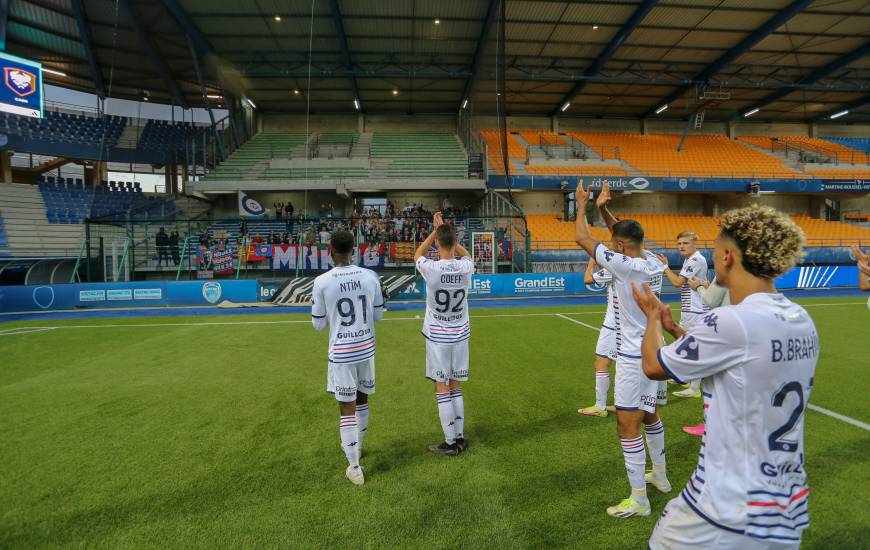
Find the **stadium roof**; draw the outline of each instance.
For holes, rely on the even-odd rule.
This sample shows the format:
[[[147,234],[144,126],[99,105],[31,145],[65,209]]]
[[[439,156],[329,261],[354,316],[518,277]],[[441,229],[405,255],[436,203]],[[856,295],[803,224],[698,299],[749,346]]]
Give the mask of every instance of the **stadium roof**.
[[[48,83],[137,100],[147,94],[154,101],[195,106],[203,104],[191,54],[191,43],[201,57],[209,94],[231,93],[249,97],[260,110],[303,113],[309,108],[315,113],[354,113],[354,98],[366,113],[456,113],[470,92],[470,80],[492,78],[495,58],[483,52],[499,37],[497,0],[314,0],[187,0],[0,0],[9,3],[8,19],[0,21],[10,53],[38,60],[68,76],[46,75]],[[706,107],[706,119],[740,119],[748,110],[761,109],[752,119],[786,121],[821,120],[846,108],[852,112],[841,121],[870,121],[870,2],[863,0],[611,0],[592,1],[509,0],[506,5],[504,56],[508,114],[554,114],[569,102],[565,115],[672,118]],[[731,99],[697,99],[705,88],[708,94],[727,92]],[[660,115],[655,112],[666,103],[670,107]]]

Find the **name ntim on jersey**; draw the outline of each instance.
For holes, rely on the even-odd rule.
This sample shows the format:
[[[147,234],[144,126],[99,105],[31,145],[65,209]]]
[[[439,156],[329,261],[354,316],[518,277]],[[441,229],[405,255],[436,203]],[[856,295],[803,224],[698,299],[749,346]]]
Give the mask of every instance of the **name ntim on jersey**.
[[[612,275],[605,269],[601,269],[593,272],[592,276],[593,282],[602,286],[606,286],[607,290],[607,306],[604,320],[602,328],[609,330],[616,330],[614,314],[614,301],[616,300],[612,285]]]
[[[713,525],[759,539],[787,541],[797,541],[809,522],[807,510],[809,493],[804,466],[804,412],[809,401],[819,352],[819,338],[813,322],[805,310],[779,294],[755,293],[736,305],[720,307],[708,313],[680,339],[660,350],[659,361],[664,370],[677,381],[702,379],[706,432],[702,441],[698,466],[681,496],[693,510]]]
[[[707,261],[700,252],[697,251],[685,259],[679,275],[688,279],[695,278],[706,282],[708,269]],[[687,281],[680,287],[681,305],[681,311],[685,313],[691,313],[698,314],[707,312],[711,309],[703,302],[698,292],[692,290]]]
[[[375,353],[375,321],[381,319],[384,309],[383,297],[378,276],[373,271],[354,265],[334,268],[316,278],[314,282],[312,297],[312,318],[315,328],[323,328],[323,323],[328,323],[330,330],[328,357],[332,363],[356,363],[373,357]]]
[[[470,328],[467,295],[471,285],[471,277],[474,271],[474,263],[468,255],[461,258],[437,261],[422,257],[417,260],[416,265],[426,283],[427,300],[425,317],[422,332],[426,338],[435,343],[450,344],[465,340],[470,337]]]
[[[614,321],[617,331],[616,338],[618,358],[640,360],[641,356],[641,342],[646,329],[646,316],[634,300],[631,282],[640,287],[646,282],[657,293],[661,291],[661,280],[665,267],[654,255],[645,253],[643,258],[632,258],[618,252],[610,250],[599,242],[595,248],[595,262],[604,269],[611,273],[613,280],[611,284],[614,291]]]

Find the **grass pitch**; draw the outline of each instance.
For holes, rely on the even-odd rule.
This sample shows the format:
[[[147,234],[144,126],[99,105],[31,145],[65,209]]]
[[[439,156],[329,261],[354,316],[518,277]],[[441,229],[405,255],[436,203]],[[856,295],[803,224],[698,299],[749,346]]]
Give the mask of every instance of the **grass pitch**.
[[[598,327],[604,308],[476,309],[472,306],[471,380],[464,388],[470,450],[459,457],[432,456],[425,447],[441,438],[432,384],[424,378],[424,342],[416,312],[391,312],[378,328],[377,393],[371,398],[371,420],[364,447],[365,487],[355,487],[343,478],[346,462],[339,446],[337,404],[324,392],[327,334],[314,332],[304,315],[19,322],[0,325],[0,548],[74,547],[248,547],[495,548],[518,547],[643,548],[664,503],[677,495],[695,466],[700,439],[681,433],[680,426],[701,419],[700,400],[674,398],[660,411],[666,430],[669,475],[675,489],[670,496],[650,490],[653,516],[622,521],[608,517],[604,509],[629,493],[614,418],[581,418],[575,410],[594,401],[592,361],[597,332],[554,315],[558,312]],[[870,517],[855,506],[870,489],[870,432],[810,410],[806,422],[811,527],[804,534],[804,548],[867,548]],[[866,422],[870,419],[870,382],[865,375],[870,363],[870,314],[862,301],[805,300],[820,332],[822,351],[811,403]],[[24,329],[36,326],[61,328],[25,333]]]

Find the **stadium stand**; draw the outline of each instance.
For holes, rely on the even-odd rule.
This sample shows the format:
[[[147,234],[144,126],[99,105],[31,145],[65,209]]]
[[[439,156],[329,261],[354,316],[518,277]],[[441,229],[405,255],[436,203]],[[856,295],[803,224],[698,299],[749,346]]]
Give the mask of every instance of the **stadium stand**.
[[[870,160],[867,154],[841,144],[823,139],[804,136],[738,136],[739,140],[750,144],[773,153],[784,153],[786,157],[805,162],[837,163],[842,164],[867,164]]]
[[[676,234],[689,228],[699,235],[699,239],[708,245],[719,233],[718,218],[698,215],[640,214],[619,213],[618,217],[635,219],[643,225],[647,242],[655,246],[670,248],[676,248]],[[809,246],[849,245],[859,241],[870,241],[870,228],[834,221],[826,221],[804,216],[792,217],[804,230]],[[574,222],[562,221],[562,216],[552,215],[529,215],[527,218],[533,241],[533,248],[542,249],[555,249],[573,246],[574,236]],[[593,226],[593,235],[596,239],[606,242],[610,240],[610,236],[606,229]]]
[[[870,178],[870,168],[858,170],[840,169],[826,169],[807,166],[805,167],[805,171],[815,177],[826,179],[866,179]]]
[[[531,165],[525,165],[525,169],[529,174],[536,175],[563,176],[627,176],[631,173],[624,168],[619,166],[601,166],[591,165],[569,166],[551,166]]]
[[[107,148],[115,145],[129,119],[125,117],[109,115],[101,117],[82,115],[56,111],[45,111],[45,117],[41,119],[16,115],[7,113],[0,113],[0,131],[24,137],[31,140],[40,140],[52,142],[63,142],[87,145],[102,145]]]
[[[497,130],[482,130],[481,134],[485,140],[487,148],[487,158],[490,170],[497,174],[505,174],[501,133]],[[526,149],[512,133],[507,134],[508,153],[510,159],[527,159],[527,154]]]
[[[824,137],[823,139],[829,142],[839,144],[844,146],[866,154],[870,154],[870,137]]]
[[[112,216],[124,218],[129,214],[136,220],[143,220],[157,218],[169,220],[174,219],[175,213],[174,202],[164,201],[153,195],[147,196],[143,194],[139,185],[133,182],[119,182],[111,181],[96,187],[85,185],[79,180],[51,181],[55,178],[40,178],[39,187],[45,206],[46,217],[50,223],[60,224],[81,223],[88,217],[97,218]]]
[[[682,151],[676,150],[682,136],[674,134],[659,134],[645,135],[633,133],[570,132],[574,137],[592,148],[605,147],[619,147],[622,162],[644,175],[653,176],[719,177],[801,178],[808,176],[785,166],[783,160],[750,148],[739,142],[731,140],[725,136],[705,135],[690,135],[686,137]]]
[[[7,245],[4,252],[16,257],[50,257],[63,256],[72,257],[78,254],[84,235],[84,225],[77,223],[51,223],[47,217],[40,190],[37,186],[20,184],[0,184],[0,213],[4,220]]]
[[[187,141],[198,136],[208,128],[188,122],[173,122],[162,120],[148,120],[143,128],[138,141],[138,147],[148,150],[173,150],[182,149]]]
[[[461,179],[467,176],[468,160],[464,150],[455,134],[442,132],[417,132],[413,133],[391,132],[374,132],[371,146],[372,166],[376,176],[381,174],[376,170],[386,164],[386,178],[430,178]]]

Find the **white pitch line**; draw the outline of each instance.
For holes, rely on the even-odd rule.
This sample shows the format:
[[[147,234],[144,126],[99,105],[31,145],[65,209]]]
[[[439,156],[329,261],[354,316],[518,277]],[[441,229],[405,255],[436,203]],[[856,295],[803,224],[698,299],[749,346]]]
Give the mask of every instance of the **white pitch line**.
[[[857,427],[870,432],[870,424],[866,423],[841,414],[810,403],[806,406],[810,409],[833,418]]]
[[[31,333],[36,332],[41,332],[53,330],[57,327],[19,327],[17,328],[0,331],[0,336],[12,336]]]
[[[807,408],[841,421],[865,430],[870,432],[870,424],[866,423],[827,409],[810,403]],[[569,321],[599,332],[601,329],[592,325],[573,319],[562,314],[557,314],[555,315]]]
[[[561,314],[556,314],[556,316],[569,321],[580,325],[593,330],[600,332],[601,329],[592,325],[590,325],[581,321],[573,319],[565,315]]]

